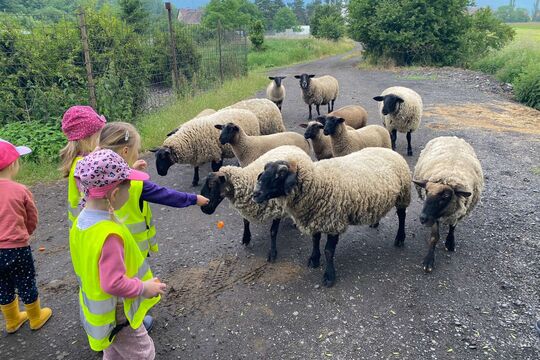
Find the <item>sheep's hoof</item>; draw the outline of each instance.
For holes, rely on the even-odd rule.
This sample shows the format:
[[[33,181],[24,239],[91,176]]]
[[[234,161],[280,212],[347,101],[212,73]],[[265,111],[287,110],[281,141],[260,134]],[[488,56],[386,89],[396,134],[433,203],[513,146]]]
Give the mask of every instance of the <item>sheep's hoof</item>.
[[[378,228],[379,224],[379,222],[369,225],[370,228],[376,228],[374,229]]]
[[[267,262],[274,263],[276,261],[277,257],[277,250],[269,250],[267,258]]]
[[[404,245],[405,235],[400,236],[399,234],[398,236],[396,236],[394,244],[395,247],[404,247]]]
[[[413,154],[412,150],[407,150],[407,155],[409,156],[413,156]]]
[[[323,281],[325,287],[332,287],[335,283],[336,279],[335,272],[330,272],[326,271],[324,274]]]
[[[308,260],[308,267],[313,268],[318,268],[320,265],[320,258],[318,257],[311,256]]]
[[[244,246],[248,246],[251,240],[251,237],[249,236],[244,236],[242,239],[242,243]]]
[[[449,237],[446,239],[445,246],[445,247],[447,251],[454,252],[455,250],[455,242],[453,237]]]
[[[431,273],[433,270],[434,262],[434,258],[435,257],[427,255],[423,262],[423,268],[425,273]]]
[[[193,187],[197,187],[199,185],[198,181],[193,181],[192,184]]]

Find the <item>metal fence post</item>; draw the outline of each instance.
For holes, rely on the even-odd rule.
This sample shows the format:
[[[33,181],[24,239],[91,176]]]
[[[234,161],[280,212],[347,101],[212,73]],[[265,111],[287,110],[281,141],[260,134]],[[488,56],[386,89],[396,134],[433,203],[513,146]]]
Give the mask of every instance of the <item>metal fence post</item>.
[[[248,52],[247,33],[247,28],[245,25],[242,32],[244,39],[244,50],[243,48],[244,54],[244,59],[245,63],[244,71],[244,75],[246,75],[249,73],[248,62]]]
[[[90,104],[93,108],[97,110],[97,102],[96,98],[95,85],[93,77],[92,66],[89,49],[84,10],[80,8],[79,17],[79,22],[81,34],[81,39],[83,48],[85,63],[87,78],[87,84],[89,96],[89,100]]]
[[[224,81],[223,63],[222,58],[222,48],[221,43],[222,29],[221,22],[218,18],[217,28],[218,36],[218,43],[219,59],[219,63],[220,79],[223,84]]]
[[[171,54],[173,66],[173,84],[176,90],[178,91],[180,87],[177,61],[176,44],[176,40],[172,23],[172,13],[171,15],[172,10],[170,2],[166,2],[165,7],[168,13],[168,19],[170,38]]]

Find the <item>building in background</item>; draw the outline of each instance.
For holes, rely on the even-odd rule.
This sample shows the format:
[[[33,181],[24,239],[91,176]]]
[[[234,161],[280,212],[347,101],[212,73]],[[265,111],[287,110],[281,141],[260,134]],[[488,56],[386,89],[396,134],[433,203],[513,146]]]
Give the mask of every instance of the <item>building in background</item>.
[[[177,19],[181,22],[185,24],[200,24],[202,19],[203,11],[202,9],[197,9],[181,8],[180,10],[179,8]]]

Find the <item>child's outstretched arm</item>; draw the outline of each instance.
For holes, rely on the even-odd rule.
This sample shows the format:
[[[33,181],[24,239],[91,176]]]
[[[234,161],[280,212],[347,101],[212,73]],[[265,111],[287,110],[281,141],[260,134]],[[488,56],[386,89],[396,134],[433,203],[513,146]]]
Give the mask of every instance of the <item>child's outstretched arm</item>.
[[[34,201],[32,193],[28,190],[26,190],[27,194],[26,198],[24,203],[26,211],[26,227],[29,235],[32,235],[35,230],[37,226],[38,220],[38,213],[37,208]]]
[[[144,181],[141,199],[148,202],[172,207],[181,208],[193,205],[197,205],[201,206],[206,204],[209,200],[204,197],[196,194],[180,192],[172,189],[161,186],[149,181]]]

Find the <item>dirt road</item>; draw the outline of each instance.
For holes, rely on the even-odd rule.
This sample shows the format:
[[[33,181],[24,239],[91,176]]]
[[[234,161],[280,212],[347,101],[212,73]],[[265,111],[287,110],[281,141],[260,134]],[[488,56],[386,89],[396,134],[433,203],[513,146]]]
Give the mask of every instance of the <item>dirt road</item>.
[[[270,224],[253,225],[253,243],[246,249],[241,244],[241,219],[224,201],[214,216],[206,216],[196,207],[178,210],[153,206],[158,228],[161,252],[150,259],[155,272],[169,287],[169,292],[153,312],[157,323],[152,333],[159,359],[540,359],[540,343],[532,325],[540,316],[540,114],[509,102],[503,96],[485,92],[462,77],[421,70],[414,74],[357,69],[358,58],[352,53],[271,72],[289,76],[284,82],[288,92],[282,111],[288,128],[297,131],[307,115],[294,74],[305,72],[334,75],[340,81],[340,95],[335,107],[356,103],[367,107],[370,124],[380,124],[373,97],[391,85],[403,85],[413,88],[423,97],[426,111],[421,127],[413,136],[414,157],[406,158],[412,169],[423,145],[436,136],[455,135],[465,138],[476,150],[486,176],[486,187],[480,206],[456,229],[456,253],[446,253],[440,243],[433,274],[425,275],[420,267],[429,230],[419,224],[418,217],[421,205],[415,194],[407,215],[405,249],[392,246],[398,220],[393,212],[383,219],[379,228],[353,227],[341,238],[336,253],[337,284],[330,290],[321,286],[323,269],[307,269],[306,261],[311,249],[311,239],[299,234],[288,219],[284,221],[278,239],[278,262],[266,264]],[[99,355],[91,352],[79,323],[75,281],[69,259],[65,205],[66,184],[33,187],[41,216],[39,228],[33,244],[42,302],[54,309],[54,317],[41,331],[33,333],[26,327],[14,335],[0,338],[0,359],[98,359]],[[200,191],[191,187],[192,170],[187,166],[173,166],[165,178],[157,175],[149,156],[153,181],[185,191]],[[398,135],[398,151],[405,155],[406,145],[404,136]],[[216,227],[217,220],[223,220],[226,226],[221,230]],[[36,250],[41,246],[47,248],[43,253]]]

